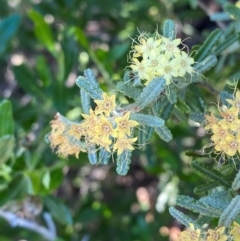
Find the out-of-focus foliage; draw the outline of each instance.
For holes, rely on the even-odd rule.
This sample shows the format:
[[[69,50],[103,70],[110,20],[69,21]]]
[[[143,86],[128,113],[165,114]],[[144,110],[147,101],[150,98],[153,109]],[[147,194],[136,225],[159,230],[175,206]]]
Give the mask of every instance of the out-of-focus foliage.
[[[203,128],[192,121],[201,122],[202,115],[198,110],[204,111],[207,103],[216,102],[216,97],[228,79],[230,84],[239,78],[239,52],[237,19],[225,22],[221,19],[210,21],[205,12],[199,8],[196,1],[178,1],[136,0],[128,1],[98,0],[61,0],[57,1],[45,0],[2,0],[0,10],[0,184],[0,210],[6,210],[44,226],[45,222],[43,216],[44,212],[50,214],[56,227],[57,237],[56,241],[99,240],[169,240],[169,233],[174,241],[174,236],[180,227],[165,209],[175,203],[177,193],[192,196],[192,190],[203,180],[194,173],[190,166],[192,158],[184,153],[189,149],[200,149],[207,141]],[[188,105],[180,98],[175,102],[169,104],[163,99],[160,103],[164,108],[161,118],[167,120],[167,125],[173,136],[173,140],[167,144],[155,134],[149,141],[145,135],[138,138],[150,143],[133,153],[131,167],[127,176],[121,177],[115,173],[115,165],[111,159],[108,165],[90,165],[86,154],[81,154],[80,158],[70,157],[66,160],[58,157],[53,153],[45,139],[50,130],[49,122],[57,112],[74,121],[79,121],[82,112],[78,87],[74,85],[76,77],[83,74],[84,69],[92,68],[103,90],[108,91],[116,88],[118,82],[124,80],[124,68],[129,65],[127,56],[134,37],[141,31],[153,33],[156,28],[162,29],[164,21],[171,18],[177,23],[177,36],[183,38],[191,36],[183,42],[190,48],[196,44],[202,44],[208,38],[203,51],[196,45],[191,51],[201,63],[210,53],[218,57],[217,65],[206,73],[206,79],[201,83],[190,85],[187,91]],[[0,240],[9,241],[22,239],[38,241],[44,239],[41,235],[23,228],[13,227],[14,223],[7,223],[4,219],[0,219]],[[228,15],[236,13],[236,9],[223,5],[229,1],[216,1],[215,6],[225,6],[222,11],[230,9]],[[217,27],[224,28],[220,37],[218,32]],[[120,96],[121,103],[127,102],[126,97]],[[193,96],[200,96],[196,102],[191,102]],[[209,51],[206,47],[209,42],[213,44]],[[199,70],[205,72],[204,66],[198,65]],[[210,67],[213,60],[209,57],[208,62]],[[189,110],[195,109],[195,113],[191,111],[189,119]]]

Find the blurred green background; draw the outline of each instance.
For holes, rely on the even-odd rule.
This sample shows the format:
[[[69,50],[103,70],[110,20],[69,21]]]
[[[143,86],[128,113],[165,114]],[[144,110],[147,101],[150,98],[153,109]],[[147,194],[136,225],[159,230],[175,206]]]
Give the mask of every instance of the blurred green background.
[[[31,204],[43,206],[43,210],[51,214],[55,223],[59,240],[74,241],[102,241],[109,240],[113,241],[168,240],[174,240],[177,231],[183,227],[170,216],[168,210],[169,205],[174,205],[176,194],[193,195],[194,188],[202,179],[192,172],[189,164],[192,159],[183,154],[186,149],[200,149],[205,142],[203,129],[188,122],[187,117],[176,111],[167,124],[174,136],[173,141],[167,144],[155,136],[150,143],[142,149],[135,151],[129,173],[123,177],[116,174],[114,161],[107,165],[91,166],[85,154],[80,154],[79,160],[72,156],[67,160],[61,159],[54,154],[45,139],[46,134],[50,131],[49,123],[57,112],[75,121],[79,120],[81,112],[79,93],[79,89],[75,84],[76,77],[83,74],[84,69],[91,67],[105,92],[114,89],[118,81],[124,79],[124,68],[129,65],[127,56],[132,44],[131,38],[135,38],[140,32],[154,32],[157,28],[160,33],[164,21],[170,17],[176,22],[178,35],[183,39],[191,37],[183,42],[190,48],[195,44],[202,43],[211,30],[216,29],[216,24],[210,21],[206,12],[197,6],[197,1],[189,0],[146,0],[85,0],[1,0],[0,17],[0,99],[10,99],[12,106],[15,142],[14,152],[7,161],[1,161],[0,172],[0,206],[16,206],[29,195],[36,197],[38,202]],[[4,220],[0,218],[0,241],[10,241],[23,239],[36,241],[44,239],[34,232],[19,228],[13,228]],[[42,225],[45,225],[41,215],[32,218]],[[215,100],[214,96],[210,97],[210,91],[206,91],[206,99]],[[224,80],[224,72],[216,78]]]

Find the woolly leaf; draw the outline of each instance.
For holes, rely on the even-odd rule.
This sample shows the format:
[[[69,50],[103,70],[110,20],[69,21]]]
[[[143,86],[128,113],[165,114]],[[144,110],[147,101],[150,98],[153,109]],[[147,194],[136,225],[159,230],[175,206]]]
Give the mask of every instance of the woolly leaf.
[[[129,82],[122,82],[122,81],[117,83],[117,90],[124,94],[124,95],[134,99],[137,99],[140,95],[142,92],[142,90],[136,86]]]
[[[85,114],[89,114],[89,110],[91,109],[91,100],[90,95],[86,92],[85,91],[85,90],[81,88],[80,91],[81,103],[84,115]]]
[[[224,10],[234,17],[235,19],[240,20],[240,9],[235,6],[231,4],[227,4],[225,5],[224,6]]]
[[[165,126],[161,126],[163,127],[158,127],[154,129],[161,139],[165,141],[166,142],[168,142],[172,140],[172,134],[170,130]]]
[[[175,104],[177,101],[177,90],[175,85],[171,83],[166,89],[166,95],[168,99],[171,104]]]
[[[93,72],[89,67],[88,69],[84,70],[84,75],[93,85],[98,86],[99,86],[99,84]]]
[[[219,192],[215,192],[208,194],[209,195],[203,197],[199,199],[199,203],[200,202],[209,207],[215,208],[216,209],[223,210],[227,207],[230,202],[232,198],[229,193],[228,191],[217,191]]]
[[[92,82],[87,80],[85,77],[81,76],[79,76],[76,81],[76,85],[80,88],[81,88],[91,96],[91,98],[96,99],[102,99],[102,91],[97,85],[92,83]]]
[[[164,22],[163,31],[163,36],[172,40],[176,38],[175,24],[173,20],[169,19],[168,19]]]
[[[227,91],[221,91],[219,95],[221,101],[225,106],[229,107],[232,105],[226,101],[228,100],[226,99],[233,99],[233,95]]]
[[[225,177],[219,172],[218,171],[209,169],[209,167],[196,161],[192,161],[191,165],[194,170],[200,174],[206,177],[211,180],[216,181],[217,181],[223,185],[228,187],[230,186],[229,182],[225,180]]]
[[[232,35],[230,36],[217,46],[215,51],[214,52],[215,55],[219,55],[221,53],[230,46],[237,41],[239,41],[240,39],[240,34],[238,33],[239,34]]]
[[[200,195],[203,193],[205,193],[220,185],[218,181],[210,181],[212,182],[207,182],[195,188],[194,191],[195,194]]]
[[[145,87],[140,95],[136,100],[136,105],[137,105],[139,110],[143,109],[158,99],[163,92],[165,88],[165,82],[164,78],[160,77],[156,78],[155,78]]]
[[[0,138],[0,165],[1,165],[10,158],[13,154],[13,152],[15,144],[15,140],[13,136],[11,135],[5,135]]]
[[[14,131],[14,122],[12,114],[12,106],[10,101],[8,100],[2,100],[4,101],[0,102],[0,137],[7,135],[12,135]]]
[[[198,53],[195,55],[194,60],[198,62],[199,62],[203,60],[208,56],[212,49],[215,44],[216,44],[220,37],[222,33],[220,29],[217,29],[212,32],[211,33],[208,38],[204,41],[203,45],[199,48]]]
[[[111,156],[111,153],[106,150],[105,148],[101,148],[99,154],[99,160],[101,164],[106,165],[108,164]]]
[[[202,203],[201,203],[193,198],[192,198],[188,196],[182,195],[178,195],[177,198],[176,202],[177,204],[178,205],[185,208],[197,213],[199,213],[202,215],[213,217],[219,217],[221,213],[220,211],[215,208],[212,208],[208,206],[206,206]]]
[[[189,115],[189,119],[193,120],[194,122],[201,123],[205,120],[205,116],[204,113],[198,112],[191,112]]]
[[[134,120],[145,126],[146,125],[152,127],[163,127],[165,123],[166,122],[162,119],[158,117],[150,115],[142,114],[132,113],[130,117],[130,119]]]
[[[211,68],[216,65],[217,61],[217,58],[213,55],[209,55],[211,56],[206,57],[203,61],[199,63],[194,65],[195,70],[196,68],[197,73],[202,74],[209,70]]]
[[[173,207],[170,207],[169,209],[169,213],[176,219],[185,226],[188,227],[189,227],[190,223],[194,225],[195,228],[201,228],[195,221],[180,211]]]
[[[132,152],[130,151],[125,150],[125,151],[121,152],[123,153],[117,157],[117,166],[116,170],[119,175],[125,176],[127,173],[130,167],[131,159]]]
[[[97,164],[98,160],[96,151],[94,152],[92,152],[88,153],[88,156],[89,162],[93,165]]]
[[[195,222],[200,226],[202,227],[203,225],[211,223],[209,222],[214,218],[212,217],[200,215],[199,216]]]
[[[240,189],[240,171],[238,171],[236,175],[232,184],[232,190],[236,191]]]
[[[222,226],[229,227],[238,215],[239,215],[240,211],[240,195],[236,195],[238,196],[235,196],[223,212],[221,216],[220,217],[219,221],[218,226]]]
[[[188,105],[187,105],[185,101],[178,98],[177,103],[176,102],[175,107],[181,111],[181,112],[189,114],[190,113],[190,109]]]
[[[164,108],[163,109],[161,112],[161,115],[160,115],[162,119],[166,120],[165,121],[169,118],[171,113],[172,113],[173,108],[174,110],[174,105],[168,102],[167,106]]]

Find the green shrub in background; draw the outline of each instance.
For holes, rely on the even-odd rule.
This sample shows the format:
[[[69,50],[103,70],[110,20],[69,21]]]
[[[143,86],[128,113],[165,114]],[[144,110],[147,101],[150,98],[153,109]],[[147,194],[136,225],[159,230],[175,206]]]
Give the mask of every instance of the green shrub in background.
[[[238,196],[238,110],[230,111],[238,101],[238,92],[234,91],[239,75],[238,65],[239,35],[238,9],[226,1],[218,1],[224,11],[210,16],[222,29],[211,30],[205,36],[195,31],[192,39],[202,38],[191,50],[186,47],[188,40],[182,41],[177,38],[176,23],[188,14],[193,20],[205,15],[198,9],[190,8],[187,1],[178,1],[164,5],[154,1],[136,1],[120,3],[113,1],[45,1],[39,2],[23,1],[10,3],[4,1],[0,12],[3,17],[0,26],[1,78],[7,81],[1,82],[2,98],[0,109],[1,184],[0,209],[1,223],[0,240],[16,240],[24,238],[31,240],[167,240],[178,240],[172,226],[180,227],[180,223],[175,224],[166,207],[175,203],[186,210],[170,207],[170,213],[191,231],[181,232],[182,240],[214,240],[213,236],[219,235],[219,240],[237,240],[239,207]],[[210,125],[213,135],[210,144],[201,127],[195,123]],[[219,95],[219,114],[209,114],[210,102],[215,102]],[[226,138],[220,139],[219,125],[228,133]],[[131,46],[129,35],[134,38],[128,64],[126,57]],[[184,24],[181,30],[190,33],[195,30]],[[210,147],[211,155],[198,150],[205,146]],[[59,159],[49,148],[49,142],[59,155]],[[195,175],[192,170],[207,178],[207,182]],[[236,122],[228,123],[229,111]],[[153,49],[143,49],[153,43]],[[153,32],[158,22],[158,31]],[[95,120],[97,125],[88,125]],[[110,130],[109,135],[102,131]],[[52,120],[57,111],[56,119]],[[174,20],[167,20],[171,16]]]

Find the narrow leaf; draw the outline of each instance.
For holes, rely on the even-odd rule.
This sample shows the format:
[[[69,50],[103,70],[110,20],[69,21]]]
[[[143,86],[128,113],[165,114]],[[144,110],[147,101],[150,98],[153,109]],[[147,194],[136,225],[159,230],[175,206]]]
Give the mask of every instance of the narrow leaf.
[[[165,81],[163,78],[159,77],[160,78],[155,78],[145,87],[140,95],[137,99],[136,102],[137,107],[138,105],[139,110],[143,109],[158,99],[163,92],[165,88]]]
[[[232,190],[236,191],[240,189],[240,169],[237,173],[237,175],[236,175],[232,184]]]
[[[158,127],[154,129],[157,134],[158,134],[160,138],[166,142],[168,142],[172,140],[172,134],[170,130],[165,126],[161,126],[163,127]]]
[[[191,112],[189,116],[189,120],[190,119],[198,123],[202,123],[205,119],[205,117],[204,113],[198,112]]]
[[[229,108],[231,105],[227,100],[228,99],[233,99],[233,94],[228,92],[229,91],[221,91],[219,95],[219,97],[222,103]]]
[[[225,178],[220,172],[213,170],[209,169],[208,166],[207,166],[196,161],[192,161],[191,165],[195,170],[197,172],[211,180],[216,181],[217,181],[223,185],[228,187],[230,186],[229,182],[225,180]]]
[[[190,112],[190,108],[189,107],[184,100],[178,99],[177,104],[176,102],[175,107],[181,111],[181,112],[189,114]]]
[[[131,97],[129,98],[137,99],[140,95],[142,92],[142,90],[135,85],[132,84],[134,83],[128,82],[122,82],[122,81],[117,83],[117,90],[119,91],[126,96]]]
[[[203,61],[199,63],[194,65],[195,70],[196,68],[197,73],[202,74],[209,70],[211,68],[216,65],[217,61],[217,58],[213,55],[209,55],[211,56],[206,57]]]
[[[195,228],[201,228],[195,221],[180,211],[173,207],[170,207],[169,210],[170,214],[181,223],[185,226],[188,227],[189,227],[190,223],[194,225]]]
[[[168,19],[164,22],[163,31],[163,36],[172,40],[176,38],[176,34],[175,25],[174,21],[170,19]]]
[[[96,150],[95,152],[89,153],[88,154],[88,158],[90,163],[93,165],[97,164],[98,160]]]
[[[162,119],[158,117],[150,115],[142,114],[132,113],[130,117],[130,119],[134,120],[145,126],[156,127],[163,127],[165,123],[166,122]]]
[[[116,170],[119,175],[125,176],[127,173],[130,167],[131,159],[132,152],[130,151],[123,151],[122,154],[117,157],[117,166]]]
[[[206,193],[210,191],[214,188],[220,185],[218,181],[210,181],[212,182],[208,182],[201,185],[195,188],[194,191],[195,194],[200,195],[203,193]]]
[[[85,90],[81,88],[80,91],[81,103],[84,115],[85,114],[89,114],[89,110],[91,109],[91,100],[90,95],[86,92],[85,91]]]
[[[91,98],[96,99],[102,99],[102,90],[97,86],[90,81],[88,81],[85,77],[81,76],[79,76],[76,81],[76,85],[80,88],[81,88],[91,96]]]
[[[89,67],[88,69],[84,70],[84,76],[94,85],[99,86],[99,84],[93,72]]]
[[[171,83],[166,89],[166,95],[168,99],[171,104],[175,104],[177,101],[177,89],[175,85]]]
[[[111,156],[111,153],[106,150],[105,148],[101,148],[99,154],[99,160],[101,164],[106,165],[108,164]]]
[[[238,215],[239,215],[240,211],[240,195],[236,195],[238,196],[235,196],[227,207],[222,214],[219,220],[218,225],[221,226],[229,227]]]
[[[8,100],[2,100],[4,101],[0,102],[0,137],[7,135],[13,135],[14,131],[14,122],[12,114],[12,106],[10,101]]]
[[[222,33],[220,29],[215,29],[217,30],[214,30],[204,42],[203,44],[198,51],[194,58],[195,61],[199,62],[203,60],[208,56],[212,49],[214,45],[218,42],[220,37]]]
[[[0,137],[0,165],[1,165],[9,159],[13,154],[15,144],[15,140],[13,136],[11,135],[7,135]]]

